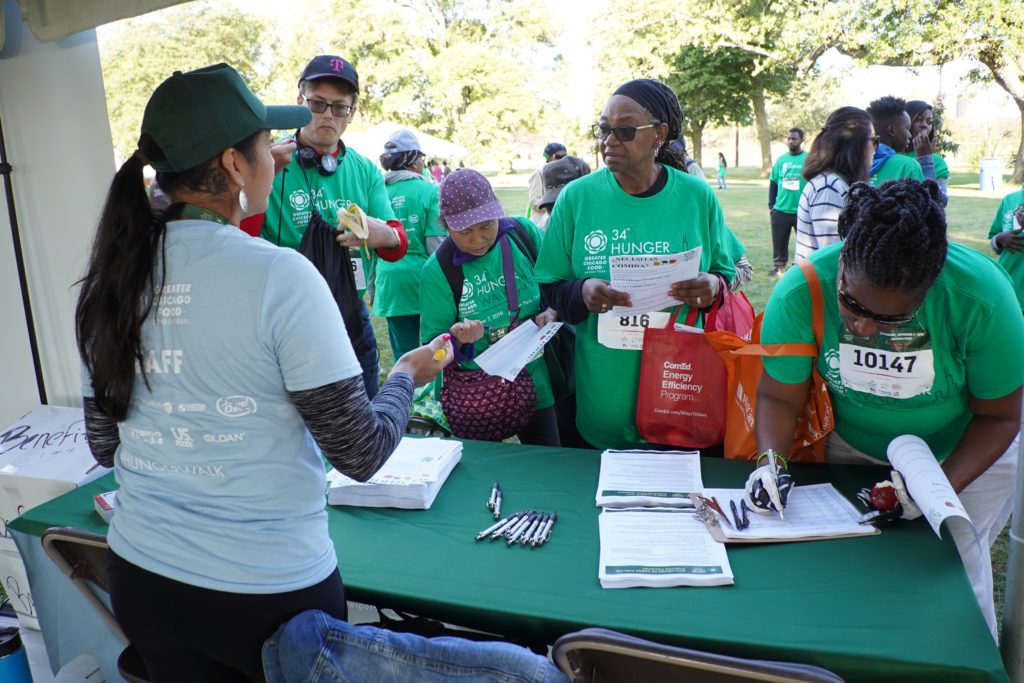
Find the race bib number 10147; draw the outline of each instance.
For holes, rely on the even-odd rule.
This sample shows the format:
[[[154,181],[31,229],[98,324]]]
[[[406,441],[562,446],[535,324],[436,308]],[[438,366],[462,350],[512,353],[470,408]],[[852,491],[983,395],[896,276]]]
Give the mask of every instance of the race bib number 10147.
[[[868,347],[847,343],[840,343],[840,371],[843,384],[852,390],[895,399],[904,399],[928,393],[932,390],[935,378],[932,348],[915,349],[904,352]]]

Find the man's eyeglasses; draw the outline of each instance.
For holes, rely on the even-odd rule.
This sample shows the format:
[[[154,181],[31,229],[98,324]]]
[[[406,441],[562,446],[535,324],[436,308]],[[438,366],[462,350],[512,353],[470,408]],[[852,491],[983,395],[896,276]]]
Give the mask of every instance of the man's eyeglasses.
[[[897,315],[883,315],[877,314],[864,307],[844,291],[845,284],[844,279],[844,274],[840,272],[839,284],[837,288],[838,297],[843,307],[858,317],[872,319],[876,324],[887,326],[898,326],[906,324],[915,319],[920,309],[920,304],[909,313]]]
[[[644,126],[618,126],[612,127],[605,124],[595,123],[592,127],[592,133],[598,139],[603,141],[610,135],[614,133],[615,137],[622,142],[628,142],[634,140],[638,130],[650,128],[660,125],[658,121]]]
[[[350,105],[339,103],[329,103],[325,101],[316,99],[305,98],[309,109],[314,113],[320,114],[324,113],[329,106],[333,116],[340,118],[348,118],[353,111],[354,107]]]

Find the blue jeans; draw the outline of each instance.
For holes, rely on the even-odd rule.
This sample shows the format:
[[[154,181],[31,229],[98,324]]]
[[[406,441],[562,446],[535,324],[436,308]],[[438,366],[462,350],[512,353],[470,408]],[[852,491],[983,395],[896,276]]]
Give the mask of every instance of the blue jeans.
[[[516,645],[498,642],[477,642],[455,637],[428,638],[408,633],[398,633],[366,625],[357,626],[333,618],[317,609],[300,613],[280,628],[263,646],[263,666],[268,683],[291,683],[334,680],[375,683],[394,682],[440,683],[455,680],[465,683],[568,683],[568,679],[546,658]]]
[[[368,398],[372,400],[379,391],[379,354],[369,312],[364,302],[360,302],[362,329],[348,332],[357,358],[363,371],[363,378]]]

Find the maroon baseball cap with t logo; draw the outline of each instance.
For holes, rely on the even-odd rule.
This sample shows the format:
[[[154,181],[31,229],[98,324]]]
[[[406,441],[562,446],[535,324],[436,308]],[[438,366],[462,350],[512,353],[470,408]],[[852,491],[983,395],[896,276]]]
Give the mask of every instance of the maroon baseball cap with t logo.
[[[344,81],[353,87],[358,94],[359,85],[357,72],[352,64],[339,56],[331,55],[320,55],[313,58],[304,69],[298,82],[330,78],[336,78]]]

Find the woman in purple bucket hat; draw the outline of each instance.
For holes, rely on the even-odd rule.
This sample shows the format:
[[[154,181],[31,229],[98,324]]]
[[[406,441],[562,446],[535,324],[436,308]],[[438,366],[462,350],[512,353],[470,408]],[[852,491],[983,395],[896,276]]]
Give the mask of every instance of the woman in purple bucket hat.
[[[498,441],[516,435],[523,444],[560,446],[551,382],[542,352],[534,355],[513,383],[487,374],[472,361],[517,326],[534,322],[539,328],[555,320],[556,314],[542,299],[534,274],[534,263],[543,238],[539,229],[524,217],[507,217],[487,178],[474,169],[458,169],[445,178],[439,188],[440,224],[448,230],[448,237],[426,263],[421,274],[421,338],[433,339],[437,331],[452,333],[456,356],[450,371],[441,378],[440,401],[455,436]]]

